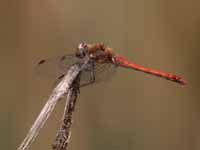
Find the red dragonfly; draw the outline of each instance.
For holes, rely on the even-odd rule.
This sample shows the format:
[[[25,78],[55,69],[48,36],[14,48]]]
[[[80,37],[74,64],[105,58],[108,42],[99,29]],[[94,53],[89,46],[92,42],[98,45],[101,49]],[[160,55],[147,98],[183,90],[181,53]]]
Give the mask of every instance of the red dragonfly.
[[[163,78],[180,84],[185,86],[186,82],[182,78],[173,74],[163,72],[152,69],[146,68],[131,62],[125,58],[121,56],[117,55],[113,53],[111,48],[106,47],[102,44],[92,44],[80,43],[75,54],[70,55],[66,55],[52,59],[42,60],[38,64],[38,68],[42,68],[43,65],[46,68],[49,64],[52,69],[53,66],[58,70],[54,72],[58,74],[58,79],[62,79],[66,74],[69,67],[75,64],[79,64],[85,67],[81,68],[81,73],[80,75],[81,81],[80,85],[83,86],[99,81],[113,72],[118,67],[123,67],[132,69],[143,72]],[[58,96],[54,97],[51,95],[36,120],[27,134],[24,140],[19,147],[18,150],[27,150],[36,137],[48,118],[52,112],[59,98]]]
[[[38,64],[39,68],[45,67],[49,65],[51,68],[53,64],[56,69],[58,70],[53,73],[56,73],[58,79],[62,79],[71,65],[75,63],[83,63],[87,54],[88,58],[89,56],[90,62],[86,68],[82,71],[81,78],[81,86],[84,86],[99,81],[104,78],[110,76],[114,71],[115,73],[116,68],[121,67],[132,69],[138,71],[140,71],[172,81],[178,83],[182,85],[186,85],[186,81],[182,78],[174,74],[169,73],[156,70],[144,67],[140,65],[134,63],[119,55],[113,53],[112,49],[108,47],[105,47],[104,44],[92,44],[80,43],[75,54],[68,55],[64,55],[53,59],[46,59],[41,60]]]

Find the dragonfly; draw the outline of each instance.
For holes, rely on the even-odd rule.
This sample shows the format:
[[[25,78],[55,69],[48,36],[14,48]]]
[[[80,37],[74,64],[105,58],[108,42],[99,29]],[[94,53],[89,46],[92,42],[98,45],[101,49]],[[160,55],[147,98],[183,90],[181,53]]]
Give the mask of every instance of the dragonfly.
[[[104,80],[111,77],[114,72],[116,72],[117,68],[121,67],[130,69],[143,72],[149,74],[171,81],[175,82],[181,85],[186,85],[186,81],[181,77],[174,74],[161,71],[145,67],[130,61],[124,57],[113,52],[112,48],[106,47],[105,45],[101,43],[93,44],[88,44],[83,42],[78,45],[77,51],[73,54],[69,54],[53,58],[47,59],[42,59],[42,60],[38,62],[37,67],[39,71],[44,73],[45,68],[55,68],[50,70],[54,70],[53,74],[56,74],[56,77],[57,81],[61,80],[65,75],[70,67],[71,66],[76,63],[83,63],[86,55],[89,57],[90,61],[85,69],[82,70],[81,78],[80,83],[81,81],[80,86],[84,86]]]
[[[43,59],[39,61],[36,68],[39,68],[39,70],[43,70],[43,68],[47,67],[54,68],[58,81],[61,80],[67,76],[67,71],[73,66],[77,65],[84,66],[80,72],[80,87],[82,87],[101,81],[105,78],[109,76],[114,72],[115,72],[117,68],[121,67],[143,72],[146,73],[163,78],[164,79],[177,83],[181,85],[186,85],[187,82],[181,77],[177,76],[177,75],[141,66],[130,61],[124,57],[114,53],[112,48],[107,47],[103,44],[99,43],[95,44],[88,44],[83,42],[78,45],[76,52],[73,54],[69,54],[61,56],[54,58],[47,59]],[[54,108],[59,99],[64,93],[59,96],[55,96],[50,96],[40,113],[36,120],[30,129],[25,138],[17,150],[27,150],[35,139],[38,134],[40,130],[44,125]],[[54,88],[55,93],[59,93],[55,90],[62,85],[63,88],[63,83],[59,82],[55,89]]]

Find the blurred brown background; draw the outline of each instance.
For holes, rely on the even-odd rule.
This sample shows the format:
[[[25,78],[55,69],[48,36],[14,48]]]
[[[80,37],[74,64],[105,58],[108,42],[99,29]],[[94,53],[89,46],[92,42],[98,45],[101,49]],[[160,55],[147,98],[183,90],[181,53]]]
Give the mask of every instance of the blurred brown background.
[[[194,0],[176,0],[172,1],[162,0],[112,0],[108,1],[104,0],[99,1],[89,0],[29,0],[11,1],[1,1],[0,8],[0,24],[1,76],[1,95],[0,116],[1,120],[0,129],[0,141],[1,149],[11,150],[17,148],[42,108],[51,90],[53,80],[38,78],[34,71],[34,65],[40,59],[72,52],[80,41],[85,41],[89,43],[98,42],[103,42],[109,46],[114,48],[116,53],[123,55],[136,62],[146,66],[175,73],[184,77],[190,84],[184,88],[171,82],[130,70],[122,69],[108,82],[104,82],[97,85],[82,89],[77,103],[70,146],[70,150],[149,150],[200,150],[200,96],[199,92],[200,58],[200,1]],[[60,123],[64,102],[60,102],[52,115],[31,148],[35,150],[49,149]]]

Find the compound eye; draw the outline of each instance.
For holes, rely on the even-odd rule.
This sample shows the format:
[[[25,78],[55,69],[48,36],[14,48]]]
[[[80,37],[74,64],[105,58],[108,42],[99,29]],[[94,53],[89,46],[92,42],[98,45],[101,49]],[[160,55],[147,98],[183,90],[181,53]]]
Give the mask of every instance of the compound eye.
[[[83,42],[79,44],[78,47],[76,54],[77,57],[81,58],[85,57],[85,56],[87,52],[87,44]]]
[[[78,47],[78,49],[83,49],[87,48],[87,43],[83,42],[81,42]]]

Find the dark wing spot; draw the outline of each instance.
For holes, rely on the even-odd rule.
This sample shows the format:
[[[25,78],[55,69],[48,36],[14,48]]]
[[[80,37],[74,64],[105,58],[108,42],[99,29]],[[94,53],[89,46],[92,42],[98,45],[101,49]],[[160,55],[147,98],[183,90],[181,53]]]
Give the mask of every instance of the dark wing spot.
[[[59,59],[62,61],[66,59],[66,56],[63,56]]]
[[[45,60],[42,60],[38,62],[38,65],[40,65],[46,62]]]

